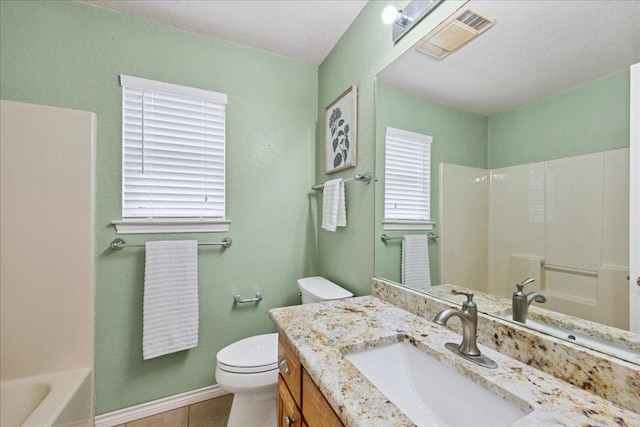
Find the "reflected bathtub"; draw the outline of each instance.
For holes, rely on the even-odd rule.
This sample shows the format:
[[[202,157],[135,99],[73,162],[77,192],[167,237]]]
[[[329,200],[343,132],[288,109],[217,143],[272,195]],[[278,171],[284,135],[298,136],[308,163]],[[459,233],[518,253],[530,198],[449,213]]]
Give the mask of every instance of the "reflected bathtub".
[[[91,426],[93,422],[91,403],[91,369],[82,369],[35,376],[0,382],[0,426],[7,427]]]

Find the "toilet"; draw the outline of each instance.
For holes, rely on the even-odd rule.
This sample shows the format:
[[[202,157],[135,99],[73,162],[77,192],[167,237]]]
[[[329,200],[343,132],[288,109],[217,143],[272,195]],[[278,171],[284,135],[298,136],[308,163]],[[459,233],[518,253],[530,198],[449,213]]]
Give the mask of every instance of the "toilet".
[[[320,276],[298,279],[298,286],[302,299],[302,304],[305,304],[335,300],[339,300],[353,297],[352,293],[332,282]]]
[[[272,427],[276,425],[277,417],[278,333],[270,333],[246,338],[230,344],[217,353],[215,376],[218,385],[225,390],[234,394],[231,410],[228,421],[227,427]],[[298,279],[298,285],[304,304],[349,298],[354,295],[336,284],[320,276]]]

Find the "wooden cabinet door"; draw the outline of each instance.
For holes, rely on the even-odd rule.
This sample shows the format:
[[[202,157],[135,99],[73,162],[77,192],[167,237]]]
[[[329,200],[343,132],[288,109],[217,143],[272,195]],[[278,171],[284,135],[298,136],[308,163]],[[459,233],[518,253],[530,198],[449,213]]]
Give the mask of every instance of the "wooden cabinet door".
[[[299,359],[285,342],[281,335],[279,335],[278,355],[278,359],[280,374],[287,386],[297,406],[301,406],[301,365]]]
[[[303,369],[302,388],[302,397],[303,401],[302,405],[302,409],[305,420],[309,427],[344,427],[344,425],[332,408],[305,369]]]
[[[278,412],[277,427],[302,427],[302,415],[286,385],[281,376],[279,374],[278,379]]]

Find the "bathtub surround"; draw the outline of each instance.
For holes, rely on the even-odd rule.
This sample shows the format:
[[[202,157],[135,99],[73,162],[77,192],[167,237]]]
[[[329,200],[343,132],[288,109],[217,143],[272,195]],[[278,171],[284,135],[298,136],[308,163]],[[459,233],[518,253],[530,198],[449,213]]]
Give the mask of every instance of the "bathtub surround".
[[[478,331],[478,343],[522,362],[536,369],[640,415],[640,401],[637,397],[640,384],[640,366],[555,338],[485,314],[479,314]],[[429,320],[442,310],[456,305],[434,297],[419,293],[390,282],[377,278],[373,280],[372,294],[382,300]],[[479,311],[484,311],[485,307],[478,303]],[[451,328],[456,330],[456,324]]]
[[[535,163],[488,170],[440,163],[441,201],[440,243],[441,259],[440,271],[441,282],[454,284],[504,297],[512,297],[516,284],[529,276],[536,280],[528,289],[541,291],[547,298],[546,308],[622,329],[629,329],[629,312],[627,278],[629,271],[629,211],[620,207],[629,205],[629,148],[625,148]]]
[[[89,423],[93,417],[94,319],[95,276],[93,250],[94,246],[96,115],[90,112],[48,107],[2,100],[0,104],[0,174],[1,267],[0,375],[3,424],[12,425],[5,417],[15,415],[14,422],[36,427],[71,421]]]
[[[73,370],[40,375],[0,382],[0,425],[8,427],[18,426],[25,427],[61,426],[88,427],[93,425],[93,371],[90,367]]]

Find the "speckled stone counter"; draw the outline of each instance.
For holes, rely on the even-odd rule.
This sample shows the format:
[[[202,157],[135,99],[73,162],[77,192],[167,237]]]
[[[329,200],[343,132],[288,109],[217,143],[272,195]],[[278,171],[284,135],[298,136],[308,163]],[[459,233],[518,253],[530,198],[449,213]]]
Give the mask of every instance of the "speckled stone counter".
[[[640,366],[573,343],[550,336],[492,316],[480,314],[478,326],[478,342],[504,354],[596,395],[631,411],[640,413]],[[459,305],[417,292],[387,281],[374,278],[372,285],[372,294],[378,298],[426,319],[432,319],[437,313],[445,308]],[[479,311],[484,312],[486,302],[480,297],[477,302]],[[459,323],[449,322],[448,327],[460,333]]]
[[[420,349],[519,407],[528,414],[511,425],[518,426],[640,426],[640,415],[624,409],[484,346],[480,346],[481,351],[499,364],[498,368],[492,370],[478,366],[449,352],[444,346],[447,341],[459,342],[461,338],[457,333],[371,296],[324,303],[303,305],[270,310],[270,315],[284,337],[336,412],[347,426],[410,426],[415,425],[352,365],[344,358],[343,354],[402,340],[410,342]]]
[[[612,345],[626,348],[636,353],[629,361],[640,365],[640,335],[602,324],[545,309],[543,305],[531,305],[528,310],[528,318],[544,322],[550,325],[554,325],[581,334],[592,337]],[[492,295],[455,285],[443,284],[443,285],[419,288],[415,290],[448,300],[452,300],[451,293],[452,288],[458,291],[472,292],[480,311],[498,317],[511,315],[511,299]]]

